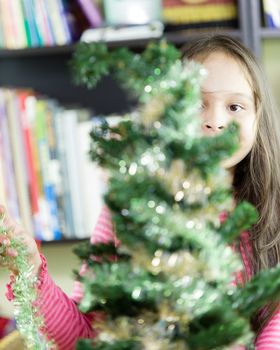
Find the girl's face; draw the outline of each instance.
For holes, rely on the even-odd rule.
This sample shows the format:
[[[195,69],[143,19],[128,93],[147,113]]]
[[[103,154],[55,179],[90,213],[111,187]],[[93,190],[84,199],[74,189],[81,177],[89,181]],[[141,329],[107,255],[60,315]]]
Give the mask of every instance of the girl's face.
[[[239,62],[230,56],[222,52],[217,52],[209,55],[201,62],[208,72],[208,75],[202,84],[202,105],[201,116],[203,121],[202,128],[204,134],[208,136],[215,135],[222,131],[230,122],[235,121],[240,125],[240,145],[238,151],[229,158],[222,162],[222,166],[227,169],[232,168],[245,158],[252,148],[255,139],[256,129],[256,112],[253,92],[247,77],[243,68]]]

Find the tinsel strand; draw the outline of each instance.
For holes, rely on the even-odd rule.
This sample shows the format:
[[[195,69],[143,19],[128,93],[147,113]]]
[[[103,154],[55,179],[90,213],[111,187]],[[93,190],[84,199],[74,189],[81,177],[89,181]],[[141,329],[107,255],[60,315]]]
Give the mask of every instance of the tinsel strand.
[[[12,282],[13,294],[14,315],[15,317],[17,328],[23,337],[27,349],[38,350],[54,349],[54,345],[52,341],[47,340],[47,337],[42,335],[40,332],[44,325],[43,317],[36,306],[37,294],[36,284],[38,283],[38,277],[33,275],[34,266],[29,264],[26,249],[24,245],[19,239],[11,238],[9,236],[10,244],[10,248],[17,252],[17,256],[11,257],[6,255],[1,257],[1,261],[4,266],[11,266],[11,263],[17,271],[17,274],[13,276]],[[4,216],[1,217],[0,230],[1,234],[8,235],[11,229],[4,226]]]

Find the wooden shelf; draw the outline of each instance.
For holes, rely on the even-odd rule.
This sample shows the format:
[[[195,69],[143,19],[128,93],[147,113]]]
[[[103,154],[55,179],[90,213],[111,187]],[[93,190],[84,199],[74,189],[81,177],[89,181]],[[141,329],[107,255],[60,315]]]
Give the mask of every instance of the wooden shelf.
[[[6,49],[4,48],[0,49],[0,58],[19,57],[51,56],[63,55],[72,53],[76,45],[75,43],[63,46],[43,47],[37,47],[18,49]],[[190,40],[192,40],[198,37],[202,34],[209,33],[209,29],[194,29],[190,30],[170,32],[165,33],[161,39],[163,38],[167,40],[176,45],[182,45]],[[160,40],[158,39],[132,39],[134,40],[117,41],[107,42],[108,46],[111,48],[125,47],[136,48],[144,48],[150,40]],[[241,37],[241,31],[236,29],[224,29],[211,29],[211,32],[214,32],[233,36],[238,38]]]
[[[260,30],[260,34],[261,38],[280,38],[280,28],[261,28]]]
[[[85,238],[77,239],[79,238],[74,238],[72,239],[64,239],[58,240],[46,241],[42,241],[39,243],[43,246],[58,245],[74,244],[78,244],[82,242],[88,241],[91,239],[89,238]]]
[[[1,48],[0,51],[0,58],[17,57],[24,57],[41,56],[54,55],[67,54],[72,53],[75,47],[75,43],[70,45],[61,46],[43,47],[37,47],[18,49],[9,49]]]

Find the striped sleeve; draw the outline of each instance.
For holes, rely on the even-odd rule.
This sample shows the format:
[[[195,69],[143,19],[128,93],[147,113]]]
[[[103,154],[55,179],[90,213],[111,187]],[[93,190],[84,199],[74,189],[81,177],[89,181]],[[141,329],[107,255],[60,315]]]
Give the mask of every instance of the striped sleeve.
[[[37,305],[44,319],[44,329],[41,330],[49,338],[54,341],[60,350],[70,350],[75,349],[75,344],[79,338],[94,338],[96,334],[92,326],[98,315],[93,313],[84,314],[79,311],[77,304],[81,299],[83,295],[81,284],[79,282],[75,282],[72,298],[70,298],[56,285],[49,275],[47,269],[47,265],[44,257],[42,257],[43,265],[39,283]],[[110,241],[117,243],[113,229],[110,212],[106,207],[104,207],[94,230],[91,241],[92,244],[103,242],[107,243]],[[81,274],[85,273],[87,268],[86,265],[82,265]]]
[[[280,348],[280,309],[270,320],[259,335],[256,341],[256,345],[255,349],[258,350],[279,350]]]
[[[42,333],[46,335],[48,339],[55,342],[56,346],[61,350],[70,350],[75,349],[75,344],[79,338],[95,338],[95,333],[92,327],[93,318],[93,314],[82,314],[79,310],[75,302],[66,295],[54,282],[49,275],[46,266],[43,269],[43,278],[41,275],[40,284],[36,305],[40,311],[44,321],[44,326],[41,330]]]
[[[280,350],[280,310],[275,313],[275,314],[270,320],[258,336],[255,342],[255,350]],[[245,270],[248,276],[252,276],[252,272],[251,269],[250,264],[244,250],[243,246],[241,244],[241,254],[244,264]],[[249,240],[249,236],[248,232],[241,233],[241,238],[245,244],[246,247],[249,254],[252,254],[252,249]],[[242,276],[240,279],[241,280]]]
[[[111,214],[110,210],[105,206],[104,206],[101,212],[97,222],[90,241],[92,245],[93,244],[104,243],[108,243],[112,241],[117,245],[120,243],[117,239],[114,232]],[[72,295],[72,299],[77,303],[81,301],[83,294],[82,286],[79,281],[75,281]],[[80,271],[80,275],[84,275],[87,270],[86,264],[83,264]]]

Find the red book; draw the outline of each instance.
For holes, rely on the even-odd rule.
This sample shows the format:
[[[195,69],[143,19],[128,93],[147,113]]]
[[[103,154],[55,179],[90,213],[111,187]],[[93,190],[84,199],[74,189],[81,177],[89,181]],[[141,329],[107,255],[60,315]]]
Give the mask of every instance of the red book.
[[[30,94],[26,91],[19,91],[17,95],[18,97],[20,109],[20,120],[23,133],[25,150],[27,163],[27,169],[30,194],[31,199],[31,203],[32,213],[35,213],[39,211],[38,198],[39,194],[36,175],[34,161],[34,157],[32,147],[32,138],[29,121],[28,120],[26,110],[26,99]]]

